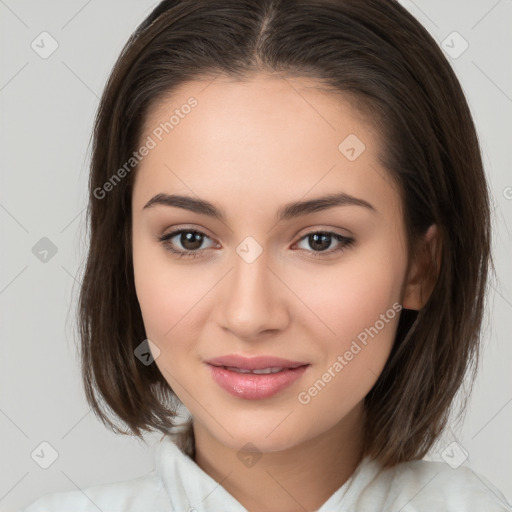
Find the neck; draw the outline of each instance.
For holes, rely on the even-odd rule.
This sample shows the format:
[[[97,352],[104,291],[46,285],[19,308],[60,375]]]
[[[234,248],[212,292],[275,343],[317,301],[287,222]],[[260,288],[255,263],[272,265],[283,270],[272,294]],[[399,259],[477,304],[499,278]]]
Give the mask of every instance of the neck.
[[[223,445],[200,424],[194,420],[195,450],[195,461],[200,467],[223,487],[250,512],[292,512],[318,509],[327,501],[330,496],[350,478],[361,460],[363,423],[362,403],[331,429],[314,438],[282,451],[261,453],[261,458],[253,465],[241,464],[239,451]]]

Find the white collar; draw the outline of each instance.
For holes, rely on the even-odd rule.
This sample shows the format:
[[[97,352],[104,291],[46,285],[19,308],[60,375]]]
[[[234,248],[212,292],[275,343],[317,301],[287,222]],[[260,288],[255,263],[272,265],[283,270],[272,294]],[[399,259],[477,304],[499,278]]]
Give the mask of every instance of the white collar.
[[[210,512],[214,511],[233,512],[247,512],[246,508],[235,499],[221,484],[217,482],[200,467],[196,462],[181,451],[173,441],[171,435],[165,435],[158,444],[156,455],[156,471],[161,479],[169,497],[173,510],[187,512]],[[379,472],[379,465],[365,457],[352,475],[316,512],[330,512],[343,506],[345,509],[355,502],[360,492]],[[357,479],[357,485],[353,484]]]

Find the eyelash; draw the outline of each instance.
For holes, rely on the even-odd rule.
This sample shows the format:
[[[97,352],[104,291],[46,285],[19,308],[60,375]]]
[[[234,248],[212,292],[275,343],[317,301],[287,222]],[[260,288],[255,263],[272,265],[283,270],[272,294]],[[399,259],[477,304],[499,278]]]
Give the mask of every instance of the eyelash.
[[[197,257],[208,249],[203,249],[192,251],[184,251],[173,248],[170,240],[176,236],[183,233],[191,233],[203,235],[207,238],[209,238],[206,234],[200,231],[192,229],[180,229],[156,238],[161,242],[166,250],[180,258],[188,258],[192,259]],[[306,251],[313,253],[313,258],[319,258],[324,257],[325,254],[331,254],[339,252],[343,252],[346,248],[350,247],[355,241],[353,238],[347,237],[335,232],[329,231],[313,231],[304,235],[299,241],[300,242],[310,236],[317,234],[326,235],[330,235],[341,244],[336,249],[325,251]]]

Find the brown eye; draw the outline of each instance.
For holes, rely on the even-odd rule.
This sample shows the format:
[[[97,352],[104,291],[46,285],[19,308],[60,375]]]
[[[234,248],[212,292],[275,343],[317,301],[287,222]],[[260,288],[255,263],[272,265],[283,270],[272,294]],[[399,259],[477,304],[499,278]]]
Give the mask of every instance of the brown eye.
[[[336,252],[341,251],[350,246],[355,240],[352,238],[347,237],[335,232],[326,232],[320,231],[318,232],[313,232],[306,235],[302,238],[300,242],[306,241],[306,244],[312,249],[307,252],[312,252],[314,257],[320,257],[329,255]],[[333,244],[333,241],[336,248],[329,250]]]
[[[205,240],[210,238],[207,235],[199,231],[188,229],[181,229],[159,237],[158,240],[163,244],[165,249],[182,257],[196,257],[206,248],[201,248]]]
[[[331,244],[332,239],[332,235],[321,233],[317,233],[308,235],[308,242],[311,248],[315,249],[313,250],[323,251],[329,248]]]
[[[192,251],[200,249],[203,242],[203,236],[201,233],[193,231],[183,231],[179,236],[179,241],[184,248]]]

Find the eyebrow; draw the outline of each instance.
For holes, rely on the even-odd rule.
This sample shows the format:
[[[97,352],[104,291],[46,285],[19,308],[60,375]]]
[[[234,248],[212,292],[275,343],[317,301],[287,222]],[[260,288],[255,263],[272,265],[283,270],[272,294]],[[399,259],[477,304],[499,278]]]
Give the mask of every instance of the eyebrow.
[[[373,205],[366,201],[341,192],[342,193],[332,194],[310,200],[288,203],[277,212],[277,221],[283,221],[341,206],[360,206],[377,213],[377,211]],[[160,193],[149,200],[143,208],[143,210],[158,205],[162,205],[180,208],[200,214],[209,216],[219,220],[225,222],[226,216],[222,210],[206,200],[180,195]]]

